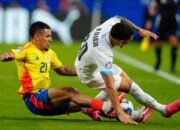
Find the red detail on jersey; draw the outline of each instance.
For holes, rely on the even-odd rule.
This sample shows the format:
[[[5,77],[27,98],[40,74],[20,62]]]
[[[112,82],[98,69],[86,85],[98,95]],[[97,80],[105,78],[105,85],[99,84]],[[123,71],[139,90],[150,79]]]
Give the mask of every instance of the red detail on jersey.
[[[25,64],[26,62],[25,60],[24,63],[24,72],[20,80],[21,84],[23,88],[22,92],[18,92],[21,93],[31,93],[33,90],[33,86],[32,79],[29,73],[28,69]]]

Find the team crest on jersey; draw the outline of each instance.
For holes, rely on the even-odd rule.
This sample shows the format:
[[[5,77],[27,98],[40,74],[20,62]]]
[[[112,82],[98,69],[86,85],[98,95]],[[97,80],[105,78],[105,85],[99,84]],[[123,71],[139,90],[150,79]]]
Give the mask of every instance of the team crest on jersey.
[[[48,63],[49,61],[50,63],[50,56],[49,58],[48,54],[46,54],[45,57]]]
[[[20,48],[16,48],[15,51],[19,53],[22,53],[22,49]]]
[[[40,57],[36,56],[35,55],[34,60],[39,60],[39,58]]]
[[[112,62],[108,62],[105,64],[105,68],[108,70],[110,70],[112,67]]]

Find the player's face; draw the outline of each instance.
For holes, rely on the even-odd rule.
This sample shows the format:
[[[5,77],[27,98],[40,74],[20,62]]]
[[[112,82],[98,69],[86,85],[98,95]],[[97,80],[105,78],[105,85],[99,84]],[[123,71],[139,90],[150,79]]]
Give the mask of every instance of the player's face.
[[[121,40],[117,40],[117,45],[121,47],[119,48],[121,48],[128,43],[128,41],[133,39],[133,35],[129,38],[131,39]]]
[[[118,44],[120,47],[121,49],[126,43],[127,45],[127,41],[129,40],[118,40]]]
[[[52,41],[52,34],[50,29],[44,29],[44,30],[40,32],[36,35],[38,35],[38,43],[40,50],[44,51],[48,51],[49,50],[50,44]]]

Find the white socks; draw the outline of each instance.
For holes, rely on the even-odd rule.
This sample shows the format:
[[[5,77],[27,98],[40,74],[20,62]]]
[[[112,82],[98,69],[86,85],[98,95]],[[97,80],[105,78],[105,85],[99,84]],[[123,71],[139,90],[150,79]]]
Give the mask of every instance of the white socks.
[[[108,99],[108,94],[103,90],[99,93],[98,94],[95,98],[105,101]]]
[[[131,87],[129,91],[129,95],[130,93],[135,99],[137,101],[142,104],[146,106],[154,109],[158,111],[163,114],[166,112],[165,105],[163,105],[159,103],[152,97],[148,94],[143,91],[135,82],[133,82]],[[98,99],[105,101],[107,101],[108,97],[108,95],[105,91],[101,91],[96,97]]]
[[[131,88],[129,92],[136,100],[137,101],[142,104],[146,106],[154,109],[162,113],[163,114],[164,114],[166,110],[165,109],[165,105],[163,105],[159,103],[153,98],[142,90],[135,82],[133,82]]]

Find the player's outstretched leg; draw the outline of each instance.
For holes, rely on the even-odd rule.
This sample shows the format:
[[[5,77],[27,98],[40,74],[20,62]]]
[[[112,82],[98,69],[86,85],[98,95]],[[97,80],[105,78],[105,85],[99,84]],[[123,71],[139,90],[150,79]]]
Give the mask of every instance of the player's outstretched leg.
[[[163,116],[168,117],[170,117],[177,112],[180,111],[180,99],[177,100],[167,105],[166,106],[166,112],[167,113],[163,114]]]
[[[134,120],[138,122],[146,123],[147,119],[149,118],[152,113],[153,110],[150,108],[144,106],[142,107],[138,110],[137,111],[133,111],[131,114],[131,116],[133,119]]]

